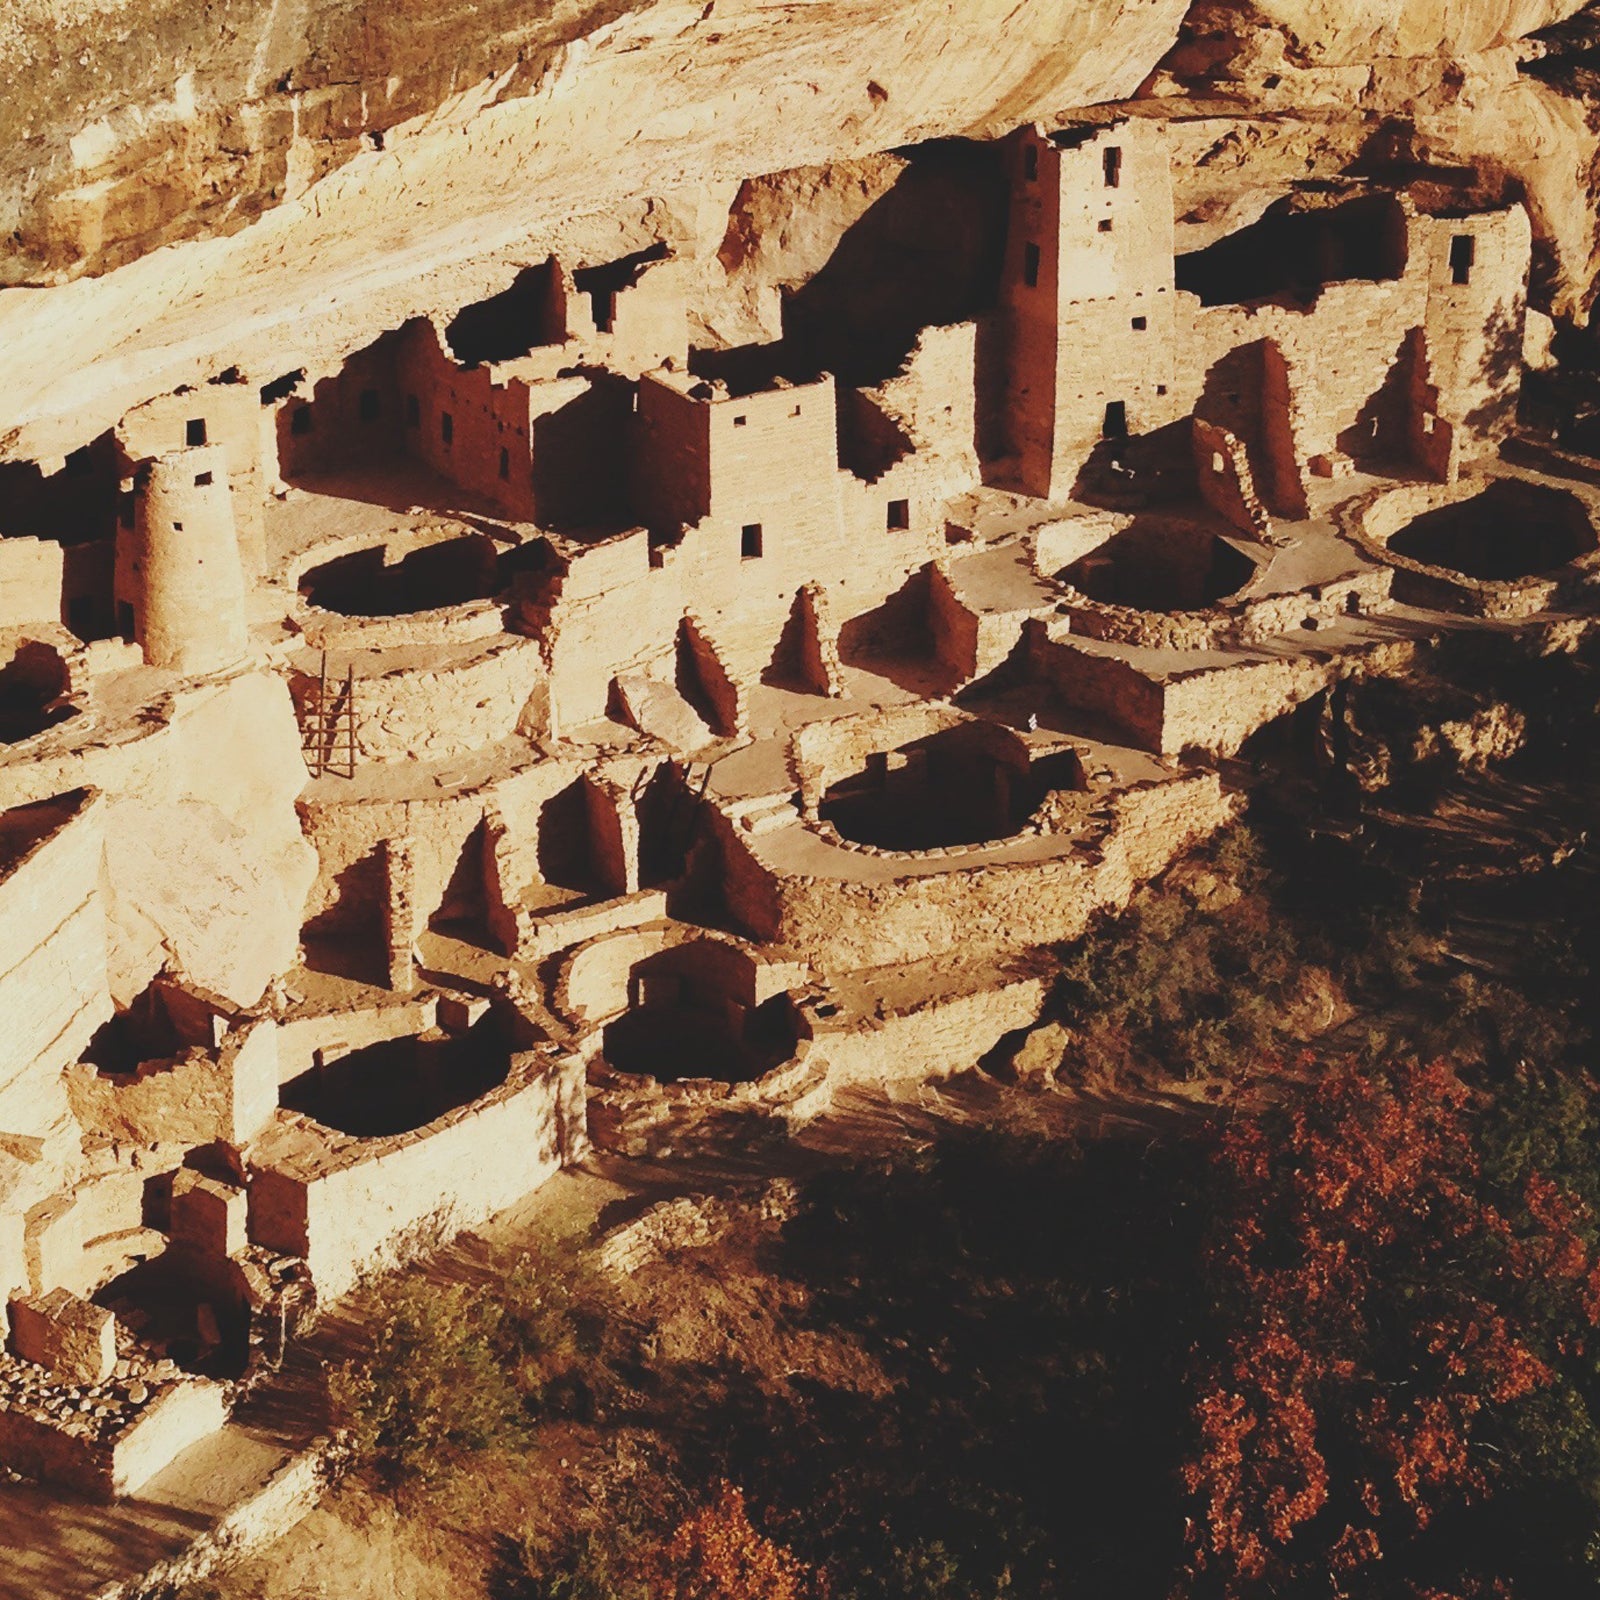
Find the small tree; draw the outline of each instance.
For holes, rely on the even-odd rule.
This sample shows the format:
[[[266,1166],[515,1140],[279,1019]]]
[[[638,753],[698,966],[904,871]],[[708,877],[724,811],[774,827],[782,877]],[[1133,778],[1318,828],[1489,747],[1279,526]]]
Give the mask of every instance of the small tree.
[[[1337,1068],[1274,1115],[1239,1119],[1220,1139],[1215,1157],[1218,1203],[1204,1267],[1220,1311],[1215,1345],[1199,1353],[1195,1406],[1198,1440],[1185,1480],[1196,1498],[1192,1552],[1197,1581],[1231,1596],[1334,1583],[1336,1593],[1462,1593],[1460,1539],[1428,1537],[1442,1522],[1467,1530],[1466,1508],[1484,1506],[1524,1460],[1549,1451],[1538,1421],[1542,1396],[1581,1374],[1600,1307],[1591,1218],[1582,1203],[1537,1169],[1509,1164],[1487,1176],[1480,1153],[1479,1097],[1445,1064],[1436,1063],[1382,1074]]]
[[[651,1551],[643,1566],[651,1600],[803,1600],[811,1586],[809,1572],[788,1550],[760,1534],[750,1522],[742,1489],[723,1481],[712,1499],[681,1522],[667,1543]]]

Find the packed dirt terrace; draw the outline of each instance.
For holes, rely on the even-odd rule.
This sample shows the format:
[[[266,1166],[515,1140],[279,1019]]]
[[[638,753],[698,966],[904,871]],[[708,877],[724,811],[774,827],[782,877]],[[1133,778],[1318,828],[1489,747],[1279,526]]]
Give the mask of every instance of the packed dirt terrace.
[[[286,370],[207,363],[58,457],[0,464],[0,1122],[0,1274],[17,1400],[0,1410],[0,1466],[106,1498],[134,1493],[224,1428],[309,1323],[370,1275],[498,1214],[592,1151],[658,1157],[716,1131],[767,1140],[819,1117],[846,1091],[961,1072],[1038,1023],[1057,951],[1239,813],[1261,734],[1334,705],[1348,683],[1419,674],[1454,629],[1580,630],[1595,598],[1600,470],[1554,451],[1513,466],[1533,230],[1520,202],[1441,205],[1436,185],[1359,182],[1306,192],[1203,250],[1177,250],[1174,138],[1160,115],[1024,126],[962,158],[1001,178],[991,257],[950,319],[909,293],[917,261],[884,245],[869,210],[760,341],[709,337],[702,273],[666,243],[538,260],[476,300],[414,306],[363,348]],[[900,348],[839,362],[835,305],[913,306]]]

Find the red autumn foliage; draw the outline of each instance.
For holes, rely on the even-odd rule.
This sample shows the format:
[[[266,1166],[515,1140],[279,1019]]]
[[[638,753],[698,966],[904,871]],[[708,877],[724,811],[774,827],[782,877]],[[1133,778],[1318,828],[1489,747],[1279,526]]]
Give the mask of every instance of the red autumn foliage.
[[[760,1534],[750,1522],[742,1490],[726,1482],[720,1484],[713,1499],[681,1521],[668,1543],[652,1551],[643,1574],[652,1600],[801,1600],[810,1590],[808,1570],[786,1549]]]
[[[1517,1205],[1496,1204],[1487,1194],[1473,1137],[1474,1095],[1447,1064],[1435,1063],[1381,1075],[1338,1069],[1276,1113],[1237,1120],[1221,1136],[1213,1159],[1220,1204],[1209,1233],[1205,1265],[1224,1329],[1215,1348],[1197,1352],[1197,1447],[1184,1475],[1196,1502],[1191,1561],[1198,1581],[1229,1596],[1333,1574],[1340,1591],[1448,1509],[1459,1510],[1493,1491],[1493,1456],[1479,1445],[1483,1419],[1553,1381],[1544,1339],[1549,1294],[1566,1294],[1572,1315],[1558,1319],[1570,1343],[1595,1325],[1600,1311],[1600,1269],[1580,1234],[1583,1208],[1536,1174]]]

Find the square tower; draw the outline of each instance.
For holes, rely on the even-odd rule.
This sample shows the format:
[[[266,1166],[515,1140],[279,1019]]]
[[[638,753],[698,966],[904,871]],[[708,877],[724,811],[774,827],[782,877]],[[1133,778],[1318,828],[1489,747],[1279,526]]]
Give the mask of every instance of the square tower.
[[[1009,154],[1012,202],[1002,286],[1007,382],[1004,404],[1008,453],[1017,485],[1030,493],[1057,498],[1069,495],[1085,463],[1102,442],[1154,429],[1177,418],[1173,196],[1165,130],[1147,120],[1131,119],[1105,126],[1077,126],[1046,135],[1034,126],[1014,137]]]

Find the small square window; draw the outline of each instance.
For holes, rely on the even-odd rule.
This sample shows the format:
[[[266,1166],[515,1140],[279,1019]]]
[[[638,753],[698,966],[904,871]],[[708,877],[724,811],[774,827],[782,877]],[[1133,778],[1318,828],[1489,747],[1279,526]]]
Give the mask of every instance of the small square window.
[[[791,416],[797,418],[802,415],[802,407],[800,404],[796,404],[791,412]]]
[[[1168,391],[1167,385],[1161,384],[1156,386],[1156,392],[1158,396],[1163,396],[1167,395]]]
[[[172,524],[173,531],[184,531],[184,526],[183,522],[174,520]]]
[[[185,432],[186,444],[191,447],[199,447],[207,444],[207,423],[203,417],[190,419],[186,423]]]
[[[195,476],[194,483],[195,487],[204,487],[212,485],[214,478],[213,472],[208,471],[199,473]]]
[[[1037,244],[1027,243],[1024,248],[1023,274],[1025,285],[1030,288],[1039,286],[1041,263],[1041,251]]]
[[[1039,152],[1037,146],[1029,144],[1024,147],[1023,158],[1024,174],[1027,181],[1037,181],[1039,173]]]
[[[363,389],[359,397],[358,408],[359,419],[364,423],[371,423],[379,420],[381,409],[380,392],[375,388]]]
[[[1142,316],[1137,316],[1132,319],[1131,325],[1134,331],[1145,331],[1148,326],[1148,321],[1146,317]]]
[[[761,524],[750,524],[743,527],[741,531],[741,557],[746,560],[760,558],[763,553],[763,529]]]
[[[405,422],[408,427],[416,427],[420,425],[420,405],[418,396],[414,393],[405,395]]]
[[[448,447],[452,445],[454,432],[453,415],[448,412],[442,412],[440,418],[441,438],[444,445]]]
[[[308,435],[313,429],[313,411],[311,405],[305,404],[296,408],[291,416],[291,434],[298,436]]]
[[[1109,218],[1101,218],[1098,223],[1098,231],[1101,233],[1109,233],[1113,231],[1113,219]]]
[[[748,417],[745,415],[736,415],[733,419],[733,425],[736,427],[745,427],[748,423]]]
[[[910,529],[910,504],[907,499],[891,500],[887,507],[887,528],[892,531],[905,531]]]

